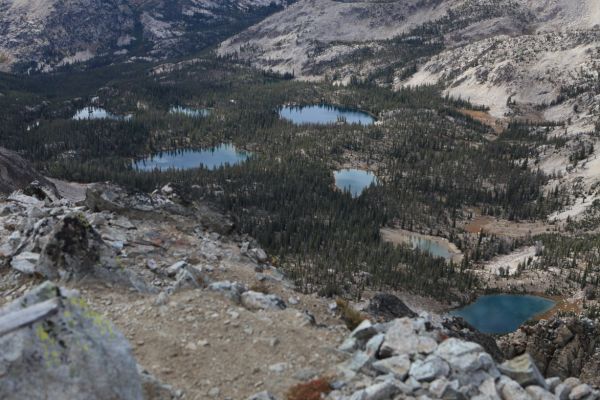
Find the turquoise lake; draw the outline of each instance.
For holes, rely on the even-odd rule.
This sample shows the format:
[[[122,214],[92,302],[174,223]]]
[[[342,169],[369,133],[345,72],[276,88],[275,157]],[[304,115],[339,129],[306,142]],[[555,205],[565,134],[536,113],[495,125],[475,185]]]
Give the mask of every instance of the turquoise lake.
[[[221,145],[210,149],[198,150],[182,150],[174,152],[167,152],[155,155],[139,160],[133,162],[133,167],[138,170],[144,171],[176,169],[183,169],[204,168],[212,170],[225,166],[236,165],[245,162],[252,155],[248,152],[237,150],[234,145],[226,144]]]
[[[102,119],[119,120],[129,120],[133,117],[131,115],[123,116],[116,115],[109,112],[102,108],[98,107],[86,107],[76,112],[77,113],[71,118],[74,120],[98,120]]]
[[[329,105],[314,105],[310,106],[290,106],[282,107],[279,112],[280,118],[288,120],[298,125],[311,124],[320,124],[322,125],[333,124],[341,121],[350,124],[370,125],[374,123],[375,119],[370,115],[364,112],[337,107]]]
[[[334,172],[335,183],[337,188],[343,191],[349,191],[353,197],[358,197],[367,188],[372,184],[377,184],[377,177],[372,172],[356,169],[342,169],[342,170]]]
[[[417,236],[411,236],[410,239],[413,249],[418,249],[422,251],[430,254],[435,257],[441,257],[447,260],[451,260],[454,254],[445,246],[434,241],[429,239]]]
[[[503,294],[499,295],[493,295],[483,296],[477,299],[477,301],[461,309],[451,312],[451,315],[460,316],[480,331],[484,333],[495,334],[504,334],[515,331],[525,322],[540,314],[549,310],[554,306],[555,302],[541,297],[526,295],[512,295]]]

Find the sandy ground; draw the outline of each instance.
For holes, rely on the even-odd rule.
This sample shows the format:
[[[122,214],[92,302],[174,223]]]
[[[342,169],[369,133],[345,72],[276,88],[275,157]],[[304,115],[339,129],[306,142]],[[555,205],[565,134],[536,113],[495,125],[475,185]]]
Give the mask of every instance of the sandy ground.
[[[508,122],[504,119],[495,117],[489,114],[488,112],[471,110],[467,109],[458,109],[463,114],[469,116],[479,122],[492,128],[496,134],[501,134],[507,126]]]
[[[536,260],[537,258],[535,254],[536,252],[535,246],[529,246],[517,250],[507,255],[500,255],[485,263],[484,268],[489,274],[500,275],[501,269],[508,272],[509,275],[513,275],[517,272],[519,264],[526,263],[529,259]]]
[[[480,215],[467,222],[464,227],[464,228],[468,233],[477,234],[482,230],[487,233],[512,238],[516,238],[541,234],[555,230],[557,227],[540,221],[532,222],[515,222],[503,219],[499,219],[489,216],[482,216]]]

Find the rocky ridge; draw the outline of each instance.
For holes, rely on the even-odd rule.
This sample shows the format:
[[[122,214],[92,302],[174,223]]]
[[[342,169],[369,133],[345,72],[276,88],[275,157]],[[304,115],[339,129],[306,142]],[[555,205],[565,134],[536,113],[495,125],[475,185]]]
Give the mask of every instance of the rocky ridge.
[[[17,191],[0,202],[0,229],[3,266],[0,270],[1,303],[14,312],[12,304],[22,304],[23,296],[45,278],[58,281],[65,290],[76,290],[95,316],[112,321],[131,343],[133,356],[151,373],[179,390],[167,391],[151,386],[159,395],[144,397],[161,399],[184,394],[188,398],[244,398],[261,386],[281,396],[293,384],[317,375],[338,358],[334,351],[340,333],[343,329],[326,303],[315,297],[297,293],[272,264],[270,258],[252,239],[233,233],[230,221],[207,204],[185,202],[179,196],[175,187],[167,185],[153,194],[130,193],[114,185],[100,184],[74,188],[63,182],[56,183],[63,198],[37,198]],[[39,324],[54,325],[63,323],[43,317],[17,329],[36,330]],[[14,341],[13,337],[2,334],[2,340]],[[32,356],[46,357],[41,350]],[[137,394],[118,398],[139,398]],[[199,360],[213,360],[210,364]]]
[[[597,322],[587,318],[565,317],[555,317],[548,320],[543,320],[532,326],[523,326],[519,330],[499,339],[499,343],[504,353],[510,357],[516,356],[527,352],[531,355],[544,374],[552,376],[557,376],[565,379],[570,376],[577,376],[591,384],[600,385],[600,378],[597,371],[600,365],[600,345],[597,340],[600,330]]]
[[[428,399],[501,399],[505,400],[520,399],[598,399],[600,394],[597,390],[575,378],[562,379],[552,377],[545,379],[528,353],[498,364],[479,344],[447,336],[443,329],[429,314],[422,314],[418,317],[397,319],[383,324],[373,324],[366,319],[351,333],[339,349],[348,354],[348,360],[338,365],[332,390],[326,398],[339,400]]]
[[[329,399],[469,398],[514,399],[596,399],[599,395],[588,383],[596,383],[593,373],[597,358],[583,356],[595,346],[595,329],[585,320],[574,320],[562,326],[554,321],[525,328],[502,341],[502,353],[492,338],[478,332],[463,321],[412,310],[393,294],[376,294],[360,308],[376,322],[365,320],[348,335],[336,304],[315,295],[297,293],[275,262],[252,238],[237,234],[231,221],[212,206],[200,201],[192,202],[172,184],[150,193],[136,193],[108,183],[84,185],[45,181],[49,187],[39,183],[0,199],[0,291],[0,347],[9,349],[0,356],[0,394],[9,399],[25,395],[34,400],[40,393],[31,390],[35,382],[50,380],[69,384],[53,385],[47,389],[54,397],[93,398],[117,397],[131,399],[215,398],[232,399],[284,399],[295,385],[326,379]],[[95,367],[106,363],[115,367],[107,373]],[[93,376],[95,387],[82,384]],[[78,375],[68,372],[81,363]],[[560,377],[544,379],[542,375]]]

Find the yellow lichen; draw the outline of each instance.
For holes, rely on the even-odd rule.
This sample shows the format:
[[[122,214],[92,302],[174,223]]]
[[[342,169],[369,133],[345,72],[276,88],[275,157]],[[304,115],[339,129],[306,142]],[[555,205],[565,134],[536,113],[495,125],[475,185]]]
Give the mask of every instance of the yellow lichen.
[[[49,340],[50,338],[48,334],[44,328],[43,329],[42,325],[38,325],[36,328],[36,333],[41,342],[45,342]]]
[[[113,338],[114,334],[111,323],[102,317],[102,315],[92,310],[84,299],[80,298],[69,298],[72,305],[81,309],[82,311],[81,315],[85,318],[89,320],[99,329],[101,334],[106,335],[112,336]]]
[[[87,229],[91,228],[91,226],[89,222],[83,213],[78,213],[74,216],[81,222],[82,226],[83,226]]]

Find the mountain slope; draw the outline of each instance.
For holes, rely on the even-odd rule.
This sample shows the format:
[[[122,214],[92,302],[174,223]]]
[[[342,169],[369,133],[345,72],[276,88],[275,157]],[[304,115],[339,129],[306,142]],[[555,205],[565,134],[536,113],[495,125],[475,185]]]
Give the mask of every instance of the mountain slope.
[[[34,70],[47,71],[57,66],[88,60],[98,56],[122,57],[127,56],[162,57],[186,54],[203,49],[252,24],[280,8],[287,0],[227,0],[218,2],[210,0],[181,0],[173,1],[149,0],[37,0],[33,1],[17,0],[0,0],[0,70],[16,69],[20,71]]]
[[[508,106],[509,101],[534,106],[562,102],[573,87],[579,94],[597,78],[599,42],[600,3],[592,0],[573,2],[562,0],[510,0],[392,1],[326,1],[302,0],[223,43],[218,50],[221,55],[232,55],[252,63],[259,68],[291,73],[303,79],[330,79],[348,82],[352,77],[400,86],[438,83],[447,88],[449,93],[490,107],[497,118],[514,112]],[[428,54],[414,52],[412,68],[406,68],[406,43],[418,41],[421,48],[438,43]],[[387,78],[380,79],[383,69]]]
[[[132,32],[135,24],[133,10],[122,0],[112,0],[101,2],[94,0],[38,0],[31,2],[23,0],[0,0],[0,69],[6,70],[13,64],[18,62],[30,65],[42,70],[47,69],[49,65],[59,65],[89,59],[95,54],[106,52],[118,42],[120,38]]]
[[[338,57],[353,51],[352,43],[387,39],[403,33],[423,23],[443,17],[450,2],[409,0],[405,1],[364,1],[302,0],[223,43],[218,52],[223,55],[234,54],[263,68],[268,68],[281,72],[294,72],[299,76],[311,76],[307,70],[310,64],[322,58]],[[323,46],[329,46],[330,51],[323,54],[318,50]]]

